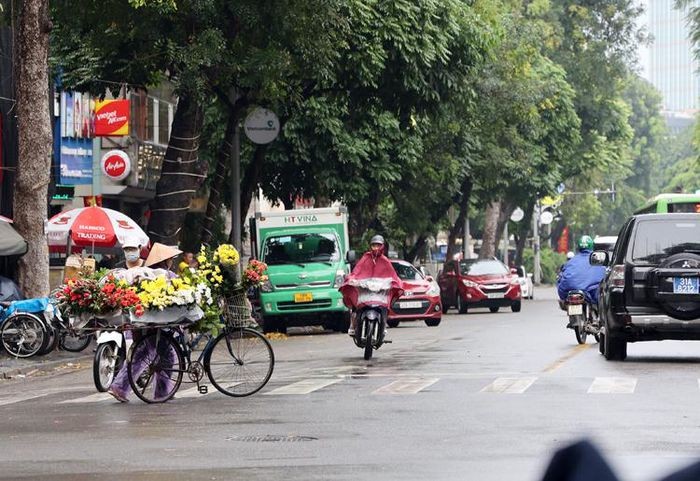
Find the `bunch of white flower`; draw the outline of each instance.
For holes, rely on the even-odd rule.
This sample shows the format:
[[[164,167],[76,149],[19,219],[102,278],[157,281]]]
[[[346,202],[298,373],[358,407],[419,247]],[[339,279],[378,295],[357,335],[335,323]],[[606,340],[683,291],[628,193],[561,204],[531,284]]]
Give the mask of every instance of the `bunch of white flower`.
[[[172,304],[180,306],[184,306],[189,305],[195,302],[195,294],[193,289],[189,288],[181,288],[174,292],[171,296],[171,300]]]
[[[198,283],[195,288],[194,296],[196,301],[198,305],[212,305],[213,301],[212,294],[210,286],[205,283]]]

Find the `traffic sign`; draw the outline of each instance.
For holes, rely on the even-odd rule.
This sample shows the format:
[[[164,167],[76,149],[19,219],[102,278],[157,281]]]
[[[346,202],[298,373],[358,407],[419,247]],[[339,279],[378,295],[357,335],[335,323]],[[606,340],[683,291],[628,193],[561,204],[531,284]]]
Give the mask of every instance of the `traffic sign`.
[[[272,111],[262,108],[257,108],[247,116],[244,123],[244,130],[247,137],[255,144],[266,144],[271,142],[278,136],[280,129],[280,125],[278,117]]]
[[[510,220],[517,223],[521,221],[524,217],[524,212],[521,208],[517,207],[513,212],[510,217]]]

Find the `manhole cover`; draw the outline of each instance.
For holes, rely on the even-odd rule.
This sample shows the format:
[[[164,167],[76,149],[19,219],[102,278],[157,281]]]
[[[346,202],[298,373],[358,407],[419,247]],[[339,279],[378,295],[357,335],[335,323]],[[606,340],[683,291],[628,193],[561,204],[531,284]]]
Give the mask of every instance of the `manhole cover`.
[[[235,436],[226,438],[227,441],[256,442],[297,442],[318,440],[317,438],[309,436],[297,436],[291,435],[287,436],[281,435],[252,435],[250,436]]]

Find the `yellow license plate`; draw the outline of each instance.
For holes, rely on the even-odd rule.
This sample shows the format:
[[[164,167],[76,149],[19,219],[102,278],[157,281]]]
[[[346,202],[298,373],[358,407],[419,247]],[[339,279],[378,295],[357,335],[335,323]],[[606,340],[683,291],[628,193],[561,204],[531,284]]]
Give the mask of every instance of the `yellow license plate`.
[[[309,293],[298,293],[294,294],[294,303],[310,302],[314,299],[312,293],[308,292]]]

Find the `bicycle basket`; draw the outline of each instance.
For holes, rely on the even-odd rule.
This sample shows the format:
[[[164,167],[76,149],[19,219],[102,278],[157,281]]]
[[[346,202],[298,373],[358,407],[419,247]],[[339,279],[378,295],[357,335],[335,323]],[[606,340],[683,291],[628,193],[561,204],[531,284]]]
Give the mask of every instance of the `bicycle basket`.
[[[256,321],[252,317],[251,307],[244,291],[243,291],[222,299],[221,309],[223,318],[227,326],[232,327],[243,327],[255,325]]]

